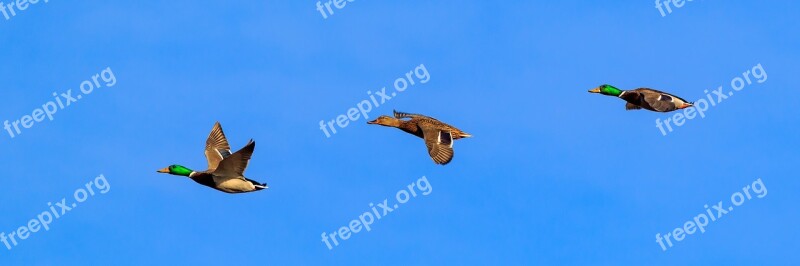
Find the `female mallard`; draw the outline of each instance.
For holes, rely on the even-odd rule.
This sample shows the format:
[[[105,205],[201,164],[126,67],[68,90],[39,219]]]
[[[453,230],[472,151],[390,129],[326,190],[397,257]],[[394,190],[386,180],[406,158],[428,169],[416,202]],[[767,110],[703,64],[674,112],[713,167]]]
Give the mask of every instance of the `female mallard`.
[[[430,156],[436,164],[445,165],[451,161],[454,155],[453,146],[453,141],[458,139],[472,137],[472,136],[452,126],[430,117],[416,114],[410,114],[393,111],[395,117],[382,116],[373,121],[368,122],[368,124],[376,124],[385,126],[398,128],[406,132],[424,139],[428,149]],[[409,120],[403,120],[401,119],[409,118]]]
[[[235,153],[231,153],[230,147],[219,122],[217,122],[211,132],[206,143],[205,153],[208,163],[208,170],[201,172],[196,172],[183,166],[177,165],[172,165],[157,172],[175,175],[188,177],[200,184],[228,193],[243,193],[256,191],[268,188],[267,185],[249,179],[243,176],[255,147],[255,142],[252,140],[243,148]]]
[[[618,89],[610,85],[602,85],[594,89],[588,91],[591,93],[598,93],[610,96],[615,96],[627,101],[626,110],[645,109],[658,112],[669,112],[690,107],[692,107],[693,103],[668,93],[646,88],[642,88],[626,91]]]

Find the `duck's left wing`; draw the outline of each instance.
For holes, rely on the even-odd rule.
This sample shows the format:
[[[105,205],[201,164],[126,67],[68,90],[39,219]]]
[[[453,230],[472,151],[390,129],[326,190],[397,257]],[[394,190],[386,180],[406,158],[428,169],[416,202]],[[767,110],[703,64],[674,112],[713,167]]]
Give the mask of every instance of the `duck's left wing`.
[[[205,149],[205,153],[208,163],[208,169],[212,171],[217,168],[221,161],[230,156],[231,156],[231,149],[225,135],[219,122],[216,122],[207,140]]]
[[[681,102],[690,103],[684,99],[669,93],[657,90],[646,88],[640,88],[635,91],[641,92],[642,97],[643,101],[652,107],[655,111],[664,112],[668,112],[676,110],[680,107],[675,102]]]
[[[668,112],[673,111],[677,109],[677,107],[673,101],[673,96],[669,94],[661,92],[652,92],[650,93],[644,93],[643,100],[655,110],[661,112]]]
[[[445,165],[452,161],[454,156],[453,143],[453,138],[451,132],[442,130],[431,126],[426,126],[423,124],[422,126],[425,142],[429,152],[430,157],[438,164]]]

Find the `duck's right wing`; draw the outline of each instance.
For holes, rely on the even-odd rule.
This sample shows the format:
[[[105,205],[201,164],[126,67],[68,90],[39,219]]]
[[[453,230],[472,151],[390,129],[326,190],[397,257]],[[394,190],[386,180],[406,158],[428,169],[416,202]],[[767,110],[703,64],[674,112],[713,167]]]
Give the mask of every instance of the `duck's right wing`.
[[[407,118],[416,119],[420,119],[438,121],[437,119],[423,115],[400,112],[393,110],[393,114],[395,118],[400,119]]]
[[[224,159],[219,163],[219,165],[214,172],[215,175],[230,178],[239,178],[244,180],[243,174],[249,164],[251,157],[255,147],[255,143],[252,139],[248,144],[240,150]]]
[[[213,171],[217,168],[221,161],[230,156],[231,156],[231,150],[230,146],[219,122],[216,122],[207,140],[205,149],[205,153],[208,163],[208,169]]]
[[[422,124],[421,126],[423,130],[424,138],[430,156],[436,164],[445,165],[452,161],[454,156],[453,143],[453,138],[451,133],[428,125]]]

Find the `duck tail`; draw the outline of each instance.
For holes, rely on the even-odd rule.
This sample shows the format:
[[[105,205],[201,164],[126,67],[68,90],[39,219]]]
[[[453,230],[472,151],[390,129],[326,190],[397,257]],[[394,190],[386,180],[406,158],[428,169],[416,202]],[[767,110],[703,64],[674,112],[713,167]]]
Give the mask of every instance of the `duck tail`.
[[[256,191],[265,189],[269,188],[267,184],[265,183],[260,183],[256,181],[249,179],[245,179],[254,185],[256,189]]]

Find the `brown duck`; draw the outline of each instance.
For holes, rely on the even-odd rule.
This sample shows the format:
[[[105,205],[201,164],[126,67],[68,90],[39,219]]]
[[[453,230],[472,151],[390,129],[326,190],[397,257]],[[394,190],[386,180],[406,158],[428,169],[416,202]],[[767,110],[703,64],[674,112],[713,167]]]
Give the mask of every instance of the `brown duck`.
[[[411,114],[394,111],[394,117],[386,116],[379,116],[376,120],[368,122],[368,124],[376,124],[389,127],[394,127],[416,136],[424,139],[428,149],[430,156],[436,164],[445,165],[449,163],[454,158],[453,144],[454,140],[472,137],[472,135],[466,133],[452,126],[430,117],[417,114]]]

